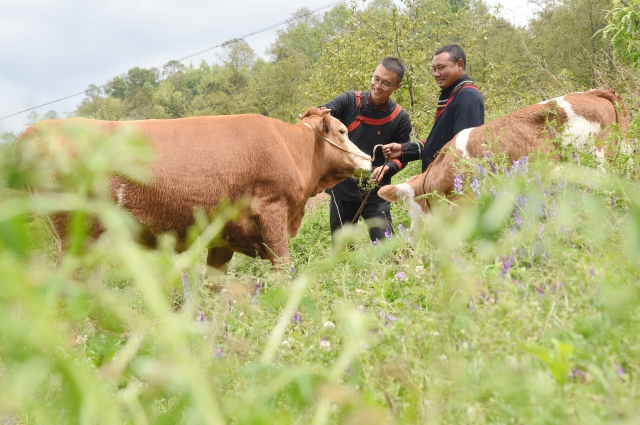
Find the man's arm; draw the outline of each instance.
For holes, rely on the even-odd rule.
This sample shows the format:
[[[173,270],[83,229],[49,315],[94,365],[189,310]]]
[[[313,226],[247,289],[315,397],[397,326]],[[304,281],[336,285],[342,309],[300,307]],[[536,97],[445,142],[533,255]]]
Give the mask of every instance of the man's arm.
[[[410,143],[410,136],[412,129],[412,125],[408,113],[403,113],[401,118],[402,120],[394,136],[394,142],[404,145]],[[401,158],[395,160],[389,161],[390,168],[389,173],[390,177],[394,175],[407,165],[406,164],[411,160],[410,159],[401,157]]]
[[[454,135],[465,129],[476,127],[480,126],[484,124],[484,102],[481,93],[474,89],[468,88],[462,88],[456,95],[455,100],[454,98],[455,105],[453,121],[453,133]]]
[[[405,143],[391,143],[383,146],[382,151],[385,158],[398,159],[404,163],[415,160],[421,159],[421,154],[424,147],[424,141],[415,140]]]
[[[410,143],[410,134],[412,130],[412,125],[408,114],[404,110],[402,114],[399,118],[401,121],[393,137],[398,142],[385,145],[382,148],[382,152],[385,157],[389,157],[391,159],[383,171],[380,166],[373,170],[372,178],[376,183],[380,184],[385,176],[390,178],[406,166],[409,160],[404,159],[385,154],[385,147],[392,145],[401,145]]]
[[[330,101],[320,106],[326,108],[331,109],[331,115],[339,120],[344,123],[344,119],[349,118],[346,116],[349,112],[348,106],[354,102],[350,98],[351,94],[350,92],[346,92],[339,95]]]

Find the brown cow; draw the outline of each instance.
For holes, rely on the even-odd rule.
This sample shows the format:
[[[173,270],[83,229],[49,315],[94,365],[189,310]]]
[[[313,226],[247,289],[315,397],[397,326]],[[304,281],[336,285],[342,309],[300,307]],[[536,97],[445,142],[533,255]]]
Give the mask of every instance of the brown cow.
[[[148,186],[133,183],[117,175],[110,179],[110,192],[113,199],[132,214],[143,226],[145,243],[153,246],[156,235],[168,232],[176,233],[180,245],[184,243],[188,228],[194,223],[193,210],[200,208],[209,213],[223,198],[234,202],[250,197],[250,207],[241,214],[241,219],[226,224],[222,242],[208,249],[207,265],[224,271],[234,252],[268,259],[275,265],[289,262],[288,238],[298,234],[308,198],[317,194],[354,174],[358,170],[371,170],[371,160],[348,139],[346,127],[326,109],[309,108],[296,125],[254,114],[120,122],[98,121],[71,118],[97,124],[108,132],[124,126],[131,126],[153,144],[156,159],[151,168],[151,181]],[[27,129],[19,139],[20,144],[28,143],[39,136],[39,129],[59,125],[67,119],[40,123]],[[67,218],[63,213],[52,217],[53,230],[63,251]]]
[[[504,117],[494,120],[479,127],[463,130],[444,146],[440,154],[424,172],[411,178],[404,184],[386,186],[380,189],[379,194],[383,199],[393,202],[403,199],[407,201],[410,216],[414,219],[421,215],[420,209],[425,212],[429,212],[428,203],[422,198],[416,203],[413,198],[435,191],[445,196],[451,195],[454,187],[454,176],[453,163],[460,158],[480,158],[486,153],[507,153],[511,163],[538,149],[545,149],[545,143],[552,139],[555,134],[562,133],[564,143],[570,143],[577,147],[583,147],[589,137],[595,137],[596,141],[603,140],[606,135],[608,126],[616,122],[623,131],[628,129],[626,113],[621,97],[611,90],[595,89],[585,92],[573,93],[523,108]],[[599,145],[596,154],[600,157],[604,156],[605,148]]]

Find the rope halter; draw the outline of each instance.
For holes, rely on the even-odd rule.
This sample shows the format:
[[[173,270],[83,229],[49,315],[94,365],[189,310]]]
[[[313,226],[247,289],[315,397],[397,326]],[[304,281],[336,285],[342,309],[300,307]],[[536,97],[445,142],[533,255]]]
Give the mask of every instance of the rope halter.
[[[308,127],[319,137],[328,143],[341,150],[348,153],[368,160],[371,161],[372,159],[364,154],[353,152],[340,146],[334,142],[320,134],[315,130],[312,126],[305,122],[304,124]]]

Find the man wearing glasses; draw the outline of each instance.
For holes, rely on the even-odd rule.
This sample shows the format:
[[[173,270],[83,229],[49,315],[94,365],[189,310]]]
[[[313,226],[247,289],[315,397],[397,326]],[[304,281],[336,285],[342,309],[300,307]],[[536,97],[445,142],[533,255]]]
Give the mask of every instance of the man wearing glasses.
[[[366,154],[373,155],[374,146],[392,143],[409,143],[412,126],[408,113],[398,104],[390,99],[390,95],[401,87],[401,82],[405,72],[405,67],[402,61],[394,57],[385,57],[378,64],[372,76],[369,91],[351,91],[342,94],[321,106],[331,109],[331,114],[347,126],[349,139]],[[359,189],[355,179],[348,179],[326,191],[331,195],[330,210],[330,224],[333,242],[335,242],[335,232],[354,219],[368,191]],[[390,213],[390,204],[378,196],[379,185],[373,190],[363,208],[361,215],[367,224],[371,241],[382,240],[392,234],[392,219]],[[379,148],[373,166],[372,178],[377,185],[389,184],[392,176],[402,169],[407,164],[393,158],[383,168],[384,158]]]
[[[441,90],[436,111],[434,124],[430,133],[424,144],[424,150],[417,143],[400,144],[394,143],[383,147],[383,152],[386,157],[393,158],[398,158],[402,161],[409,161],[422,158],[422,167],[423,173],[433,161],[444,145],[452,139],[458,132],[484,124],[484,103],[482,95],[466,73],[466,56],[461,47],[455,44],[447,44],[436,51],[432,61],[433,76]]]

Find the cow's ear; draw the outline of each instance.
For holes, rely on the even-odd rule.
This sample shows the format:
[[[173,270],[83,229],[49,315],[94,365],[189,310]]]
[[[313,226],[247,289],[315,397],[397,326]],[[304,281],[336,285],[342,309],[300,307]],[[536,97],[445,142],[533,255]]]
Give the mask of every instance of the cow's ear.
[[[328,113],[323,115],[322,123],[323,127],[324,133],[327,134],[329,133],[330,123],[330,113],[329,115]]]

